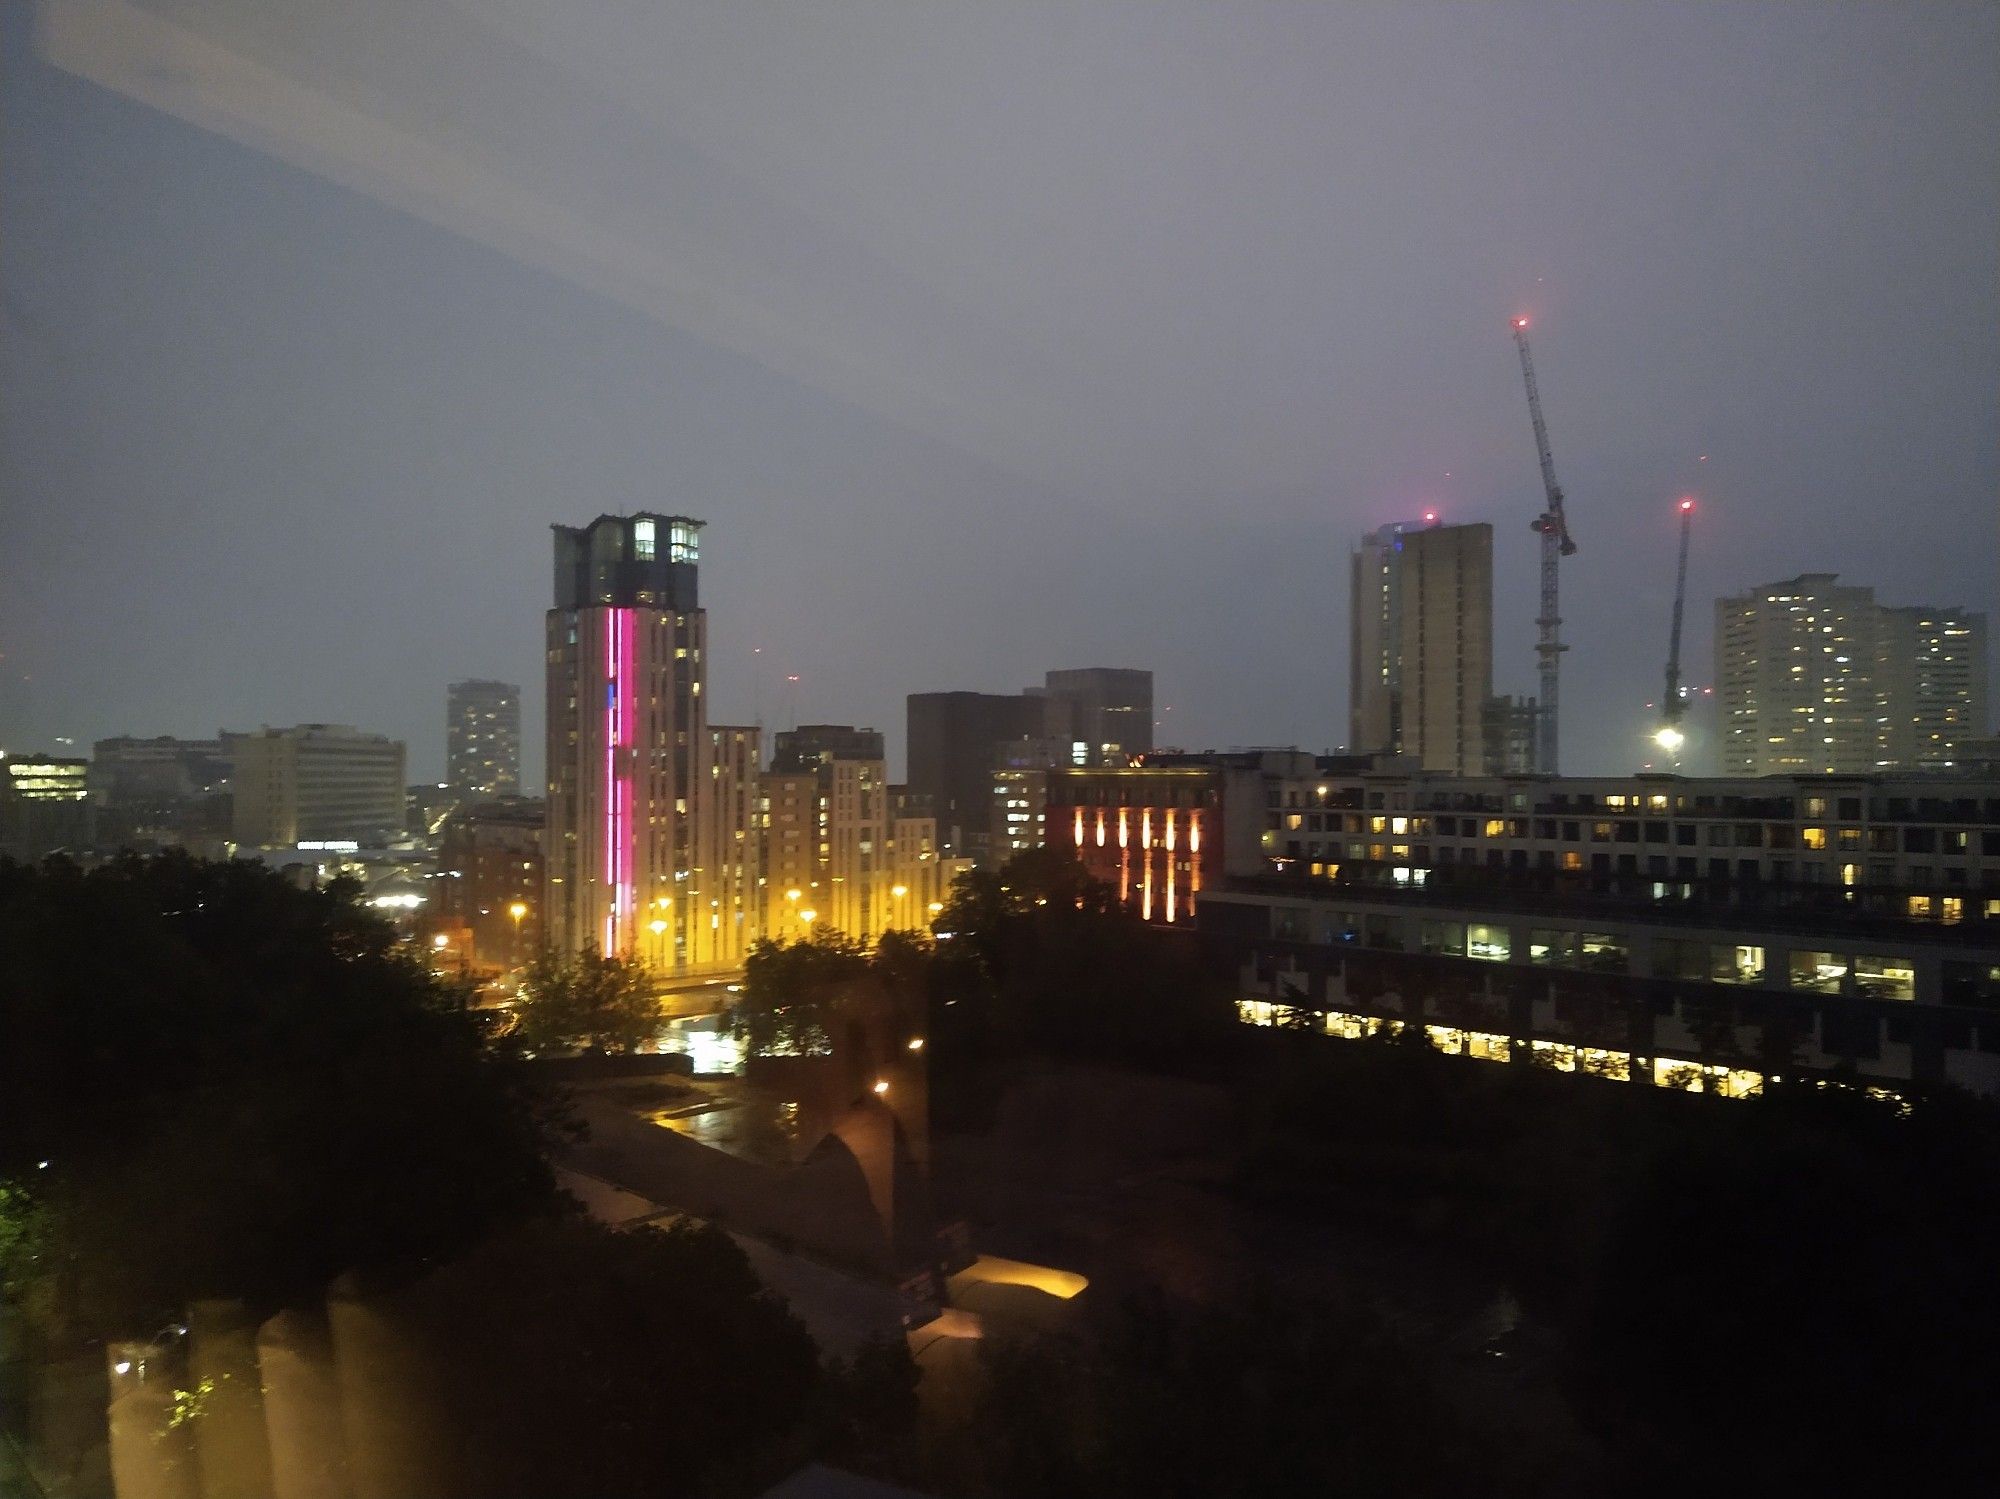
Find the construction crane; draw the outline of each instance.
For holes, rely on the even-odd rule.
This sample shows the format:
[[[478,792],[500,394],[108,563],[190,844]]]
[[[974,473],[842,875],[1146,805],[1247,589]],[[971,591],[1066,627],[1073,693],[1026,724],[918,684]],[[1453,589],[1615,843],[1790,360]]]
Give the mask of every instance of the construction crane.
[[[1693,498],[1684,498],[1679,502],[1680,530],[1676,581],[1670,635],[1670,647],[1665,670],[1665,694],[1662,701],[1663,725],[1654,736],[1655,743],[1670,757],[1677,760],[1686,736],[1679,726],[1686,704],[1680,678],[1680,655],[1691,522],[1695,507]]]
[[[1561,488],[1556,479],[1527,338],[1528,319],[1515,317],[1511,327],[1518,347],[1546,497],[1546,508],[1530,525],[1540,536],[1540,611],[1537,619],[1540,705],[1536,759],[1538,772],[1552,775],[1558,772],[1559,655],[1567,648],[1559,641],[1558,557],[1573,555],[1577,549],[1568,531]]]

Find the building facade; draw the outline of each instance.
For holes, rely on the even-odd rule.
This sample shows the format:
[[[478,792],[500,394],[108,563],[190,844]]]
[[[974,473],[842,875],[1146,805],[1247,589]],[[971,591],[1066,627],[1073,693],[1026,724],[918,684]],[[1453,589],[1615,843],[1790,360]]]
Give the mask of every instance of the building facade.
[[[993,822],[990,835],[990,851],[997,863],[1029,849],[1040,847],[1046,842],[1049,770],[1046,766],[1005,766],[994,769],[992,794]]]
[[[89,789],[90,762],[76,757],[0,754],[0,855],[30,863],[57,852],[88,854],[95,839],[96,820]]]
[[[1981,742],[1987,729],[1987,636],[1985,615],[1967,610],[1892,606],[1880,612],[1876,653],[1878,724],[1876,769],[1960,769],[1964,750]]]
[[[757,796],[765,873],[761,909],[764,935],[776,940],[799,940],[819,925],[871,943],[889,930],[927,926],[939,893],[941,863],[933,818],[911,806],[905,790],[888,783],[879,732],[845,725],[815,725],[779,734],[773,768],[764,775]]]
[[[1716,667],[1723,772],[1732,775],[1858,774],[1881,770],[1954,768],[1959,744],[1979,738],[1986,729],[1986,633],[1984,616],[1959,609],[1883,607],[1868,587],[1841,585],[1834,574],[1807,574],[1716,601]]]
[[[1487,738],[1482,717],[1492,696],[1491,527],[1485,524],[1445,525],[1429,521],[1388,525],[1368,534],[1350,562],[1350,749],[1356,753],[1409,755],[1426,770],[1478,775],[1484,770]]]
[[[399,742],[344,725],[308,724],[284,729],[265,728],[235,740],[232,822],[233,841],[245,848],[278,848],[306,842],[349,841],[368,846],[386,846],[405,835],[405,747]]]
[[[939,842],[948,855],[983,861],[990,857],[992,771],[996,762],[996,747],[1004,743],[1042,738],[1048,710],[1038,697],[970,692],[912,693],[907,700],[908,789],[926,801],[936,819]]]
[[[818,724],[798,726],[775,734],[771,769],[778,771],[816,771],[821,764],[841,759],[883,761],[885,757],[883,734],[871,728],[859,728],[849,725]]]
[[[1238,977],[1247,1019],[1307,1024],[1343,1036],[1416,1023],[1444,1050],[1692,1091],[1751,1094],[1775,1078],[1848,1078],[1889,1092],[1944,1084],[2000,1092],[2000,791],[1991,780],[1884,776],[1767,778],[1462,778],[1324,768],[1268,784],[1257,853],[1234,861],[1201,905],[1201,925]]]
[[[1065,750],[1056,763],[1115,766],[1152,750],[1154,743],[1154,695],[1152,671],[1142,669],[1097,667],[1048,671],[1039,694],[1044,704],[1043,736],[1054,741]]]
[[[642,960],[663,978],[728,966],[719,936],[736,924],[715,922],[723,897],[719,871],[738,862],[712,844],[721,834],[722,818],[703,815],[703,803],[717,795],[735,751],[712,742],[706,719],[706,616],[697,595],[701,521],[643,511],[625,516],[603,515],[584,527],[554,526],[554,606],[546,614],[547,720],[547,927],[551,943],[570,953],[587,947]]]
[[[520,788],[520,689],[516,684],[474,679],[449,684],[447,700],[447,784],[463,797],[517,796]]]
[[[704,971],[739,968],[759,933],[762,844],[756,835],[762,739],[760,727],[739,725],[706,726],[706,780],[692,804],[699,823],[694,844],[699,860],[684,883],[690,916],[688,936],[689,964]]]
[[[89,778],[91,799],[97,815],[96,835],[100,847],[150,852],[171,847],[188,848],[208,857],[224,857],[231,830],[231,804],[236,735],[225,731],[212,739],[183,739],[169,736],[109,738],[94,743]]]
[[[172,805],[227,791],[233,768],[236,742],[241,736],[224,732],[212,739],[183,739],[170,736],[139,738],[124,736],[100,740],[93,744],[90,775],[91,796],[103,807],[123,810]]]
[[[441,832],[431,902],[433,914],[455,929],[465,932],[470,943],[469,964],[485,970],[506,970],[524,966],[543,945],[546,809],[541,799],[515,797],[469,802],[448,815]]]
[[[1312,772],[1316,759],[1297,751],[1255,751],[1197,754],[1155,753],[1133,767],[1057,768],[1047,771],[1047,842],[1073,848],[1088,874],[1116,892],[1120,902],[1145,920],[1174,925],[1194,922],[1206,895],[1219,887],[1229,870],[1252,871],[1261,867],[1265,808],[1275,785]]]

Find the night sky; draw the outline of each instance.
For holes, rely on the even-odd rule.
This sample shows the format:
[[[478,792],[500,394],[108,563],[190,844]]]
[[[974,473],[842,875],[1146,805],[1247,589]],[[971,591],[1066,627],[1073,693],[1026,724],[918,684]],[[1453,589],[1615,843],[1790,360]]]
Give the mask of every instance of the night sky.
[[[538,775],[549,526],[642,507],[703,517],[713,715],[728,721],[853,721],[886,729],[899,763],[906,692],[1022,687],[1053,666],[1150,666],[1167,744],[1336,746],[1346,737],[1346,556],[1364,529],[1425,510],[1496,525],[1496,689],[1532,692],[1538,477],[1509,319],[1526,314],[1578,553],[1565,564],[1565,770],[1632,770],[1665,659],[1677,497],[1698,496],[1686,649],[1693,682],[1709,681],[1712,597],[1803,571],[1837,571],[1892,603],[2000,603],[2000,6],[1968,5],[656,5],[639,0],[63,1],[0,18],[0,741],[10,748],[331,719],[407,739],[413,780],[442,772],[444,684],[468,675],[521,681],[530,778]],[[157,19],[196,44],[186,57],[152,53]]]

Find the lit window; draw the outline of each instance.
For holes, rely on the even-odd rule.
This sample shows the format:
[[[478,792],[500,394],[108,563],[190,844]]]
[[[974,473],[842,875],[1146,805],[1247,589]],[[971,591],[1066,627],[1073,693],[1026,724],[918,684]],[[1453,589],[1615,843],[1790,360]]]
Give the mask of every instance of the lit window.
[[[633,529],[634,555],[637,560],[654,560],[656,556],[656,542],[655,523],[649,519],[639,519],[634,522]]]
[[[1565,966],[1571,961],[1573,937],[1570,933],[1555,929],[1538,929],[1531,930],[1529,960],[1532,964],[1550,966]]]
[[[1712,983],[1757,983],[1761,981],[1765,966],[1765,952],[1762,946],[1719,944],[1712,946],[1709,978]]]
[[[1906,957],[1863,956],[1854,958],[1855,987],[1859,993],[1868,998],[1908,1001],[1915,998],[1915,973],[1913,960]]]
[[[1844,955],[1825,951],[1795,950],[1790,953],[1789,966],[1791,987],[1812,992],[1838,993],[1849,966],[1849,959]]]

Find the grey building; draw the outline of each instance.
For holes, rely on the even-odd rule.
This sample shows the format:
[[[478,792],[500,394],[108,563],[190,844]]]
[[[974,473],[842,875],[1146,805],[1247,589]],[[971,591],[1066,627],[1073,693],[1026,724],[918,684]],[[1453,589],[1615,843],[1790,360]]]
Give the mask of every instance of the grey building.
[[[232,835],[244,847],[284,847],[304,841],[349,841],[382,846],[403,836],[406,821],[405,748],[400,742],[343,725],[309,724],[279,730],[267,727],[236,741]]]
[[[1476,775],[1486,767],[1486,736],[1481,718],[1492,695],[1491,527],[1485,523],[1447,526],[1428,520],[1386,526],[1369,533],[1350,561],[1350,749],[1355,752],[1408,755],[1426,769]]]
[[[936,820],[939,844],[948,856],[982,859],[990,853],[995,747],[1005,742],[1042,737],[1047,711],[1041,697],[960,691],[914,694],[907,698],[908,789],[930,808]]]
[[[1984,615],[1955,608],[1883,607],[1870,587],[1841,585],[1834,574],[1805,574],[1716,600],[1716,668],[1723,771],[1732,774],[1860,773],[1878,770],[1953,768],[1959,744],[1982,737],[1986,727],[1986,628]]]
[[[447,784],[461,796],[511,796],[519,793],[520,781],[520,687],[511,683],[474,679],[449,684],[447,702]]]
[[[1153,748],[1154,702],[1153,673],[1144,669],[1092,667],[1047,672],[1040,694],[1045,706],[1044,735],[1066,747],[1066,763],[1092,765],[1120,764]]]
[[[776,733],[771,768],[778,773],[817,772],[824,764],[838,760],[884,761],[884,736],[877,730],[846,725],[803,725]]]

